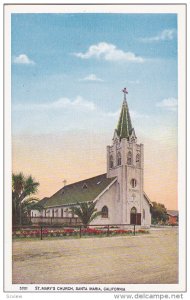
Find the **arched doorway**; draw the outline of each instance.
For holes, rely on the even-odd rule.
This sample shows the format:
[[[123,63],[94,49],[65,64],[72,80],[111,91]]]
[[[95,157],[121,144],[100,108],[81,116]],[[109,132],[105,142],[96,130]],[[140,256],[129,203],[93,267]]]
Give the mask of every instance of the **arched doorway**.
[[[137,211],[136,207],[132,207],[130,213],[130,224],[135,225],[141,225],[141,213],[137,213]]]
[[[137,209],[134,207],[131,208],[130,217],[130,224],[136,224],[137,213]]]

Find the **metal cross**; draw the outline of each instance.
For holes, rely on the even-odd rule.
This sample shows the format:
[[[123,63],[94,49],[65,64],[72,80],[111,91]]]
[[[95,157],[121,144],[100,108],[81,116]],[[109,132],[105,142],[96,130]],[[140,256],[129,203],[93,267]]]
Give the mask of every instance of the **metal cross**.
[[[124,100],[126,100],[126,94],[128,94],[127,88],[125,87],[122,91],[124,94]]]

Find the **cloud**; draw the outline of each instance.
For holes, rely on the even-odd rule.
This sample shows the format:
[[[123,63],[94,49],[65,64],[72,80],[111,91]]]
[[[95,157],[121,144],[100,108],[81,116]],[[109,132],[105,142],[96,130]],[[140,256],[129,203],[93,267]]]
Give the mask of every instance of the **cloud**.
[[[118,111],[112,112],[101,112],[101,115],[104,117],[109,117],[114,118],[119,117],[120,111],[119,109]]]
[[[106,43],[107,42],[101,42],[95,45],[91,45],[87,51],[88,52],[82,53],[74,53],[74,55],[82,59],[88,59],[94,57],[99,59],[103,59],[107,61],[117,61],[115,62],[122,61],[135,62],[139,63],[143,63],[144,61],[143,57],[137,56],[132,52],[125,52],[122,50],[117,48],[115,45]]]
[[[91,74],[86,77],[82,79],[79,79],[79,81],[85,81],[98,82],[102,82],[104,81],[100,78],[98,78],[95,74]]]
[[[19,56],[15,57],[14,56],[13,63],[18,64],[25,64],[30,65],[28,64],[32,65],[30,64],[34,65],[36,63],[30,59],[29,58],[26,54],[20,54]]]
[[[176,35],[176,30],[174,29],[166,29],[162,31],[162,32],[155,36],[149,37],[140,38],[139,40],[143,42],[154,42],[165,41],[170,40],[170,41],[174,39]]]
[[[61,98],[53,102],[49,102],[36,104],[29,104],[31,105],[25,104],[18,104],[13,106],[13,109],[18,111],[19,110],[50,110],[55,109],[53,110],[68,109],[76,109],[81,110],[94,111],[96,108],[94,103],[86,100],[81,97],[82,96],[77,96],[75,100],[73,100],[73,101],[67,98]]]
[[[136,111],[132,110],[130,110],[130,115],[132,119],[143,119],[147,118],[145,119],[149,118],[149,116],[144,114],[142,114]],[[119,118],[120,113],[121,109],[118,110],[114,112],[101,112],[102,115],[106,117]]]
[[[130,110],[130,115],[132,119],[147,119],[150,117],[148,115],[144,114],[142,114],[136,111]]]
[[[120,109],[114,112],[110,111],[105,112],[98,108],[94,103],[94,102],[86,100],[80,96],[77,96],[74,100],[70,100],[69,98],[64,97],[52,102],[39,103],[33,104],[27,104],[20,103],[16,104],[12,107],[14,111],[34,111],[38,112],[50,111],[54,110],[55,111],[59,111],[63,110],[66,111],[73,110],[79,112],[86,112],[90,113],[91,111],[95,116],[118,119],[120,113]],[[130,110],[130,114],[133,120],[134,119],[139,119],[146,118],[149,116],[141,114],[136,111]]]
[[[172,98],[167,98],[162,100],[162,101],[157,103],[156,106],[171,111],[177,111],[178,102],[176,98],[170,97]]]

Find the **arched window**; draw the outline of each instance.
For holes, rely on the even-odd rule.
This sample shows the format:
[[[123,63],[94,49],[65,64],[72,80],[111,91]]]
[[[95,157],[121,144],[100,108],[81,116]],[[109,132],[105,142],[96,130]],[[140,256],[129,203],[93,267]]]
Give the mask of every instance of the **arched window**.
[[[132,165],[132,154],[129,150],[127,157],[127,163],[128,165]]]
[[[63,219],[63,208],[61,208],[61,216]]]
[[[133,180],[132,178],[130,183],[133,189],[134,188],[135,188],[137,184],[137,180],[133,178]]]
[[[133,189],[137,186],[137,182],[135,178],[132,178],[130,182],[131,185]]]
[[[108,218],[108,208],[109,207],[105,206],[103,207],[101,213],[102,211],[102,218]]]
[[[134,207],[132,207],[131,210],[131,214],[136,214],[137,213],[137,209]]]
[[[138,153],[136,156],[136,166],[139,167],[140,167],[140,155]]]
[[[117,154],[117,165],[120,166],[121,164],[121,153],[119,151]]]
[[[52,216],[54,219],[54,209],[52,209]]]
[[[143,209],[143,219],[145,219],[145,209]]]
[[[113,156],[111,155],[109,160],[109,164],[110,168],[113,168]]]

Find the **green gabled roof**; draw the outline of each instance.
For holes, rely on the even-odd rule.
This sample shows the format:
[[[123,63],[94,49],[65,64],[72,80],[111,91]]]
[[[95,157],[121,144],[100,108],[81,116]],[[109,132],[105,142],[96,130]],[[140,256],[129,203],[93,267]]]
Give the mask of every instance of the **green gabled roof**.
[[[129,111],[126,99],[124,99],[121,112],[120,115],[118,124],[116,129],[118,137],[120,137],[120,139],[125,138],[127,138],[128,139],[132,132],[132,125]]]
[[[44,197],[41,201],[40,199],[40,204],[43,205],[45,205],[49,198],[48,197]]]
[[[53,195],[45,202],[44,207],[45,208],[64,205],[73,204],[80,202],[92,201],[97,198],[98,195],[115,180],[115,177],[111,178],[107,178],[105,174],[101,174],[101,175],[87,179],[68,185],[65,186]]]
[[[32,208],[32,209],[36,210],[34,209],[39,209],[41,207],[42,209],[45,205],[45,204],[49,198],[48,197],[44,197],[44,198],[33,205]]]

